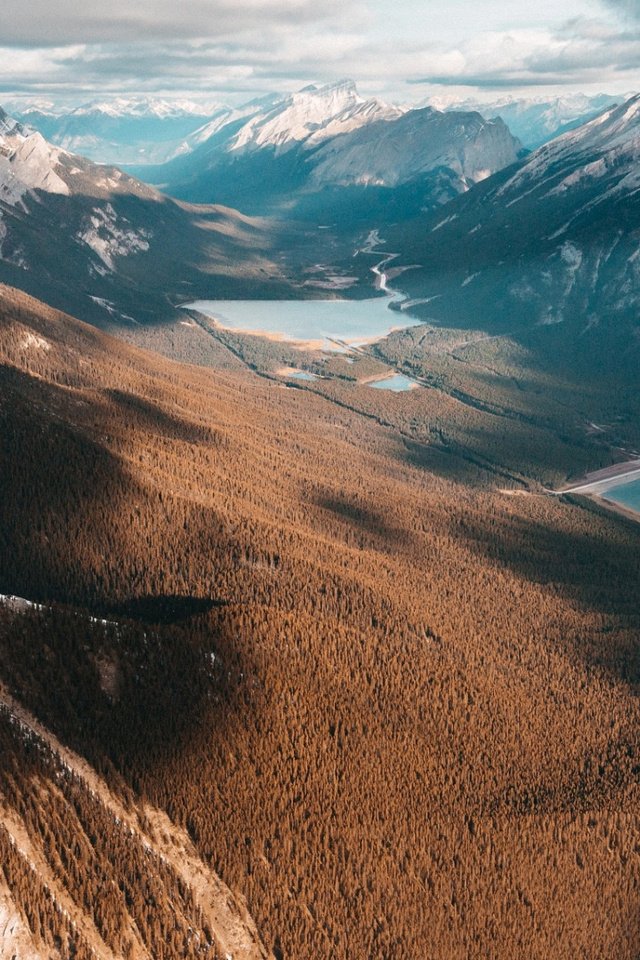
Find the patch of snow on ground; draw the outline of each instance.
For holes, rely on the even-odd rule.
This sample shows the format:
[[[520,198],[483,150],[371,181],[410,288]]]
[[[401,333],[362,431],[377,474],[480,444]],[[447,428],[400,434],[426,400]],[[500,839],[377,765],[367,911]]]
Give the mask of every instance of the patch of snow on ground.
[[[15,612],[22,612],[28,609],[34,608],[41,609],[41,605],[36,604],[21,597],[10,595],[4,595],[0,594],[0,603]]]
[[[577,169],[566,177],[555,187],[548,194],[549,197],[561,194],[571,187],[576,185],[583,180],[588,180],[604,176],[609,170],[609,165],[606,157],[601,157],[600,159]]]
[[[23,337],[20,343],[20,348],[23,350],[41,350],[48,352],[51,348],[51,344],[46,339],[35,334],[29,331]]]
[[[568,241],[563,244],[560,254],[562,261],[566,264],[568,268],[575,271],[580,267],[583,258],[582,251],[574,244]]]
[[[458,214],[453,214],[446,218],[441,221],[432,228],[431,232],[435,232],[442,227],[453,220],[457,219]]]
[[[89,298],[98,305],[104,309],[112,316],[129,321],[137,325],[139,323],[134,318],[118,311],[113,303],[107,299],[92,295],[89,295]]]

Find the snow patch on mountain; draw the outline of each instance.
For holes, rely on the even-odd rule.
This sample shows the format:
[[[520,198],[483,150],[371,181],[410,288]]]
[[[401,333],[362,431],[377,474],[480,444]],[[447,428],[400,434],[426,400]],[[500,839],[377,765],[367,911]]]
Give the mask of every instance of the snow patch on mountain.
[[[378,120],[391,120],[400,116],[406,111],[400,108],[375,99],[361,101],[339,112],[336,116],[329,119],[318,129],[311,133],[305,143],[305,149],[309,149],[329,138],[354,131],[361,127]]]
[[[578,185],[584,185],[609,173],[622,184],[622,177],[631,176],[631,184],[640,156],[640,96],[635,96],[624,104],[607,110],[575,130],[571,130],[535,151],[521,168],[498,190],[497,197],[517,190],[522,195],[522,187],[531,182],[537,189],[544,182],[554,183],[548,196],[555,195]],[[569,171],[559,183],[554,182],[557,177],[556,171],[563,168]],[[630,162],[634,169],[628,171]],[[625,188],[631,185],[628,179]]]
[[[77,234],[77,239],[86,244],[95,252],[107,269],[112,272],[115,270],[114,258],[148,251],[152,232],[146,229],[133,230],[126,220],[118,219],[116,212],[110,203],[103,207],[94,207],[89,218],[89,224]]]

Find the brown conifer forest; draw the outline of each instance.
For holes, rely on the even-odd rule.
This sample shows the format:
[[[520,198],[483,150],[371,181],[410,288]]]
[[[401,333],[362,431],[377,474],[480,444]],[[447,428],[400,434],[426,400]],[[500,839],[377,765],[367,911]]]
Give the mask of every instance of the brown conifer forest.
[[[505,480],[460,456],[464,429],[450,448],[400,430],[391,415],[367,415],[318,391],[294,389],[230,363],[227,369],[182,364],[139,350],[5,287],[0,297],[0,593],[26,598],[37,606],[0,605],[0,906],[11,901],[25,933],[43,957],[110,958],[274,957],[278,960],[636,960],[640,955],[639,627],[640,525],[577,497],[552,497],[534,484],[517,495],[500,489]],[[200,894],[205,873],[245,932],[231,949],[220,916]]]

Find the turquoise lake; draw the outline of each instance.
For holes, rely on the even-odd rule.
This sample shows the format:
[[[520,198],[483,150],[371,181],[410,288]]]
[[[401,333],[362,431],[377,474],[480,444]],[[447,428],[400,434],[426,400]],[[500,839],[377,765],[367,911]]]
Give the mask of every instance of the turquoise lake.
[[[636,479],[627,483],[618,485],[607,490],[604,495],[607,499],[633,510],[640,512],[640,479]]]
[[[330,350],[340,350],[340,344],[357,345],[382,339],[394,330],[419,325],[421,321],[402,312],[389,309],[389,304],[404,297],[394,292],[391,296],[357,301],[349,300],[274,301],[238,300],[199,300],[182,305],[183,309],[191,309],[212,318],[224,328],[235,331],[273,336],[289,341],[300,342]]]

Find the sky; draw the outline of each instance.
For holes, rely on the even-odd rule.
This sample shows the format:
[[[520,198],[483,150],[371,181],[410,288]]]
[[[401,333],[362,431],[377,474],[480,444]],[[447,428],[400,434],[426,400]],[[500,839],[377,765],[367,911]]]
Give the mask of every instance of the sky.
[[[467,96],[487,100],[507,96],[546,96],[571,91],[621,93],[640,90],[640,0],[402,0],[184,0],[10,0],[3,0],[0,16],[0,102],[17,96],[73,103],[125,95],[183,96],[207,103],[236,104],[266,92],[295,90],[311,82],[326,82],[345,77],[356,79],[360,92],[403,103],[417,103],[434,96],[450,99]]]

